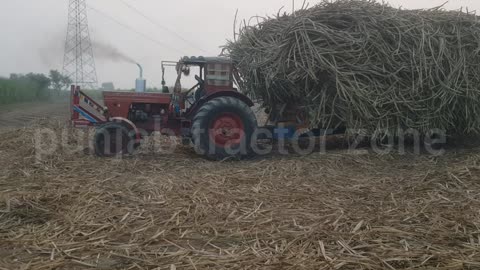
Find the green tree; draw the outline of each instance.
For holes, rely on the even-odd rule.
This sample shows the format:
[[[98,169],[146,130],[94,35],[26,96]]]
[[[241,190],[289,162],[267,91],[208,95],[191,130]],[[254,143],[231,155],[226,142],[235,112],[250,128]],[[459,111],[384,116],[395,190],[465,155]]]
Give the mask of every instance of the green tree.
[[[59,71],[55,70],[51,70],[49,74],[49,77],[51,81],[51,86],[56,93],[58,97],[63,89],[64,91],[72,82],[69,78],[61,74]]]
[[[0,103],[3,104],[19,102],[32,101],[45,100],[49,98],[51,90],[49,88],[51,82],[49,78],[42,74],[30,73],[26,75],[20,74],[11,74],[9,79],[4,78],[0,78]]]
[[[39,98],[47,98],[50,96],[49,87],[51,85],[51,81],[48,77],[43,74],[40,74],[30,73],[24,76],[29,86],[36,90],[36,97]]]
[[[25,74],[26,79],[32,83],[36,84],[40,89],[45,90],[50,86],[51,82],[50,78],[49,78],[43,74],[29,73],[26,76]]]

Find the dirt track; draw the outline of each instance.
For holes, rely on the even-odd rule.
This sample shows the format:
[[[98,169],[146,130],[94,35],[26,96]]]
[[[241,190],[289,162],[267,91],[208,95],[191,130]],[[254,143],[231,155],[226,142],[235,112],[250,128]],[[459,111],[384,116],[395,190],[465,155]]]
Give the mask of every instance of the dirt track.
[[[0,132],[12,129],[25,127],[30,125],[37,120],[47,118],[67,119],[69,114],[68,101],[55,101],[48,103],[44,102],[40,103],[26,103],[6,105],[0,106]]]

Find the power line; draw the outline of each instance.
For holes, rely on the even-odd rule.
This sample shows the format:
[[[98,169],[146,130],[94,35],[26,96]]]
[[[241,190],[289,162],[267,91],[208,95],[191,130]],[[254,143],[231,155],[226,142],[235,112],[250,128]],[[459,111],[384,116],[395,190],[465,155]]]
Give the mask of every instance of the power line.
[[[198,49],[204,52],[204,54],[208,52],[206,51],[201,48],[197,46],[199,45],[186,39],[174,31],[162,25],[155,20],[146,15],[136,8],[124,0],[120,0],[124,5],[133,11],[147,20],[161,29],[168,32],[173,35],[175,35],[175,36],[189,45]]]
[[[121,22],[104,12],[89,5],[87,5],[89,9],[94,11],[113,22],[129,30],[130,31],[135,33],[156,44],[160,46],[177,52],[183,55],[186,53],[176,48],[172,47],[167,44],[157,40],[143,33],[138,31],[126,24]]]

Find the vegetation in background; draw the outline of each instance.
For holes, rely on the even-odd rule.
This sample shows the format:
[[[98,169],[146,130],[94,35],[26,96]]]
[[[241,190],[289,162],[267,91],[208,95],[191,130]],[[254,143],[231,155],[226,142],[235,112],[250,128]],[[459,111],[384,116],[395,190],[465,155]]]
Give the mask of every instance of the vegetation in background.
[[[56,92],[57,96],[60,96],[62,90],[68,89],[69,85],[71,85],[72,81],[71,79],[61,74],[59,71],[55,70],[51,70],[50,72],[51,88],[53,90]]]
[[[69,86],[73,83],[68,77],[64,76],[57,70],[51,70],[48,75],[35,73],[21,74],[11,74],[9,78],[4,78],[0,77],[0,104],[8,104],[24,102],[41,101],[46,101],[61,97],[69,97]],[[100,102],[103,100],[103,92],[98,90],[81,89],[83,92]],[[100,90],[117,91],[135,91],[135,89],[122,90],[120,89],[115,90],[113,83],[105,83]],[[147,92],[160,92],[160,89],[155,87],[147,89]]]
[[[0,104],[8,104],[21,102],[38,101],[45,101],[56,97],[63,96],[62,91],[72,82],[56,70],[52,70],[48,77],[43,74],[30,73],[25,75],[21,74],[11,74],[9,78],[0,78]]]

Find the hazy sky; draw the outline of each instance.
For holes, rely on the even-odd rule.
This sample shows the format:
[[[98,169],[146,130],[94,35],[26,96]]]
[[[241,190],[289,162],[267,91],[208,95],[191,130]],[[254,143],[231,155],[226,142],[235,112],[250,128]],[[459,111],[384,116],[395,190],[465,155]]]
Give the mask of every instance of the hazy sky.
[[[165,47],[125,28],[107,18],[102,14],[90,9],[88,13],[92,40],[114,46],[143,65],[149,86],[160,86],[161,78],[160,60],[177,60],[184,55],[219,55],[220,46],[233,37],[233,23],[236,10],[240,19],[247,19],[255,15],[273,14],[284,5],[289,12],[292,8],[292,0],[123,0],[154,20],[160,27],[150,22],[130,9],[119,0],[87,0],[88,5],[112,17],[135,30],[165,45]],[[64,45],[67,21],[68,0],[0,0],[0,33],[2,38],[0,44],[0,76],[7,76],[11,73],[46,72],[51,69],[62,70]],[[96,61],[99,83],[113,81],[117,87],[132,88],[138,72],[136,66],[127,63],[115,62],[97,57]],[[443,4],[446,0],[386,0],[392,5],[407,8],[427,8]],[[452,10],[467,6],[470,10],[480,10],[480,0],[450,0],[445,7]],[[303,0],[296,0],[296,6],[300,5]],[[310,5],[319,1],[309,0]],[[167,78],[171,83],[175,78]]]

